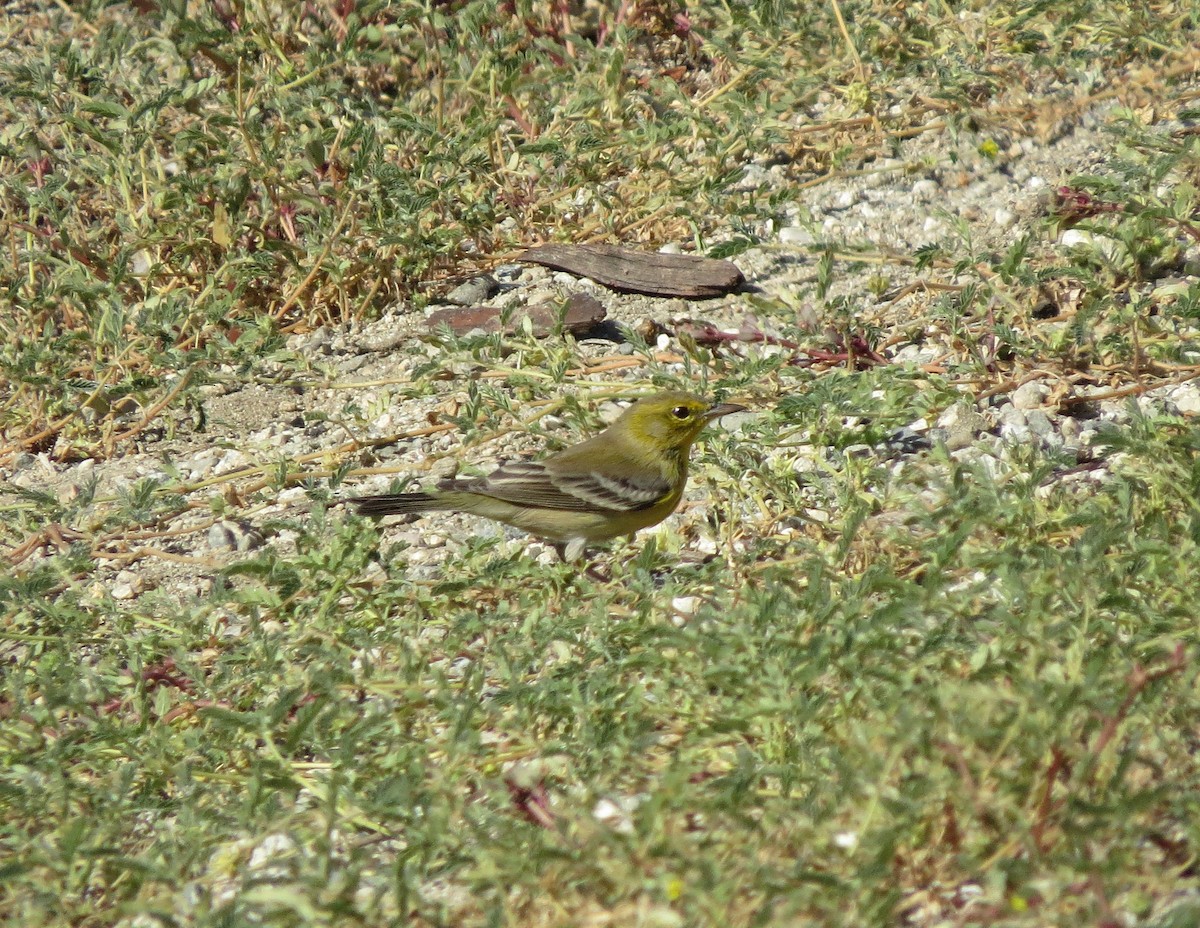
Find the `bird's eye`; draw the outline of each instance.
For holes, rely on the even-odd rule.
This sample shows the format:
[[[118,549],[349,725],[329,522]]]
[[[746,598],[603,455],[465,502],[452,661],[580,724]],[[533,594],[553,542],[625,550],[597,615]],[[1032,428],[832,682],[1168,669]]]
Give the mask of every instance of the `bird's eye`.
[[[682,405],[674,407],[671,411],[671,413],[676,419],[683,420],[688,419],[691,415],[691,408]]]

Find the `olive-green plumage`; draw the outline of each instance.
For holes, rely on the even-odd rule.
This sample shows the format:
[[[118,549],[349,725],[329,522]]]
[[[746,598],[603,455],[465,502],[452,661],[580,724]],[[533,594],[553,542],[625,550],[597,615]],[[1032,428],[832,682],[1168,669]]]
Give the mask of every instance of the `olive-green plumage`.
[[[716,418],[745,408],[734,404],[713,405],[687,392],[669,391],[634,402],[606,431],[538,462],[507,462],[485,477],[441,481],[434,492],[359,497],[352,501],[361,515],[375,516],[443,510],[467,512],[509,524],[555,544],[564,560],[575,560],[586,546],[659,523],[676,509],[687,483],[689,450],[704,427]]]

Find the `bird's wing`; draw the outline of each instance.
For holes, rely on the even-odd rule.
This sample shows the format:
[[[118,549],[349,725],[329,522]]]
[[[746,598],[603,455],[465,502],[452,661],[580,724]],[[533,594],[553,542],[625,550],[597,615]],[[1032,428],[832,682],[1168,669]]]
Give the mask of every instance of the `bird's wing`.
[[[542,462],[515,462],[504,465],[485,477],[469,480],[454,480],[442,485],[441,489],[464,490],[531,507],[573,511],[634,511],[648,508],[660,502],[670,494],[671,486],[664,477],[620,477],[589,471],[563,473],[549,469]]]

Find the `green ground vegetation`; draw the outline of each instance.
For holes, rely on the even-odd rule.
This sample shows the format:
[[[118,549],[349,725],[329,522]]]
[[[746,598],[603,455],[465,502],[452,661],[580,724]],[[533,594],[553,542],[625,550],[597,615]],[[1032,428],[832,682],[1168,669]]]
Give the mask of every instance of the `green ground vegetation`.
[[[0,581],[0,919],[27,926],[172,925],[1005,925],[1194,925],[1200,829],[1196,593],[1200,586],[1200,440],[1192,421],[1135,403],[1146,388],[1194,378],[1199,289],[1181,270],[1196,232],[1200,150],[1191,131],[1198,12],[1186,2],[844,3],[628,3],[576,15],[552,3],[96,0],[5,13],[0,59],[0,457],[117,458],[148,435],[202,428],[205,384],[311,374],[284,346],[287,334],[370,319],[403,299],[416,309],[448,281],[505,260],[533,240],[689,243],[732,255],[806,185],[868,168],[915,134],[978,135],[989,157],[1012,138],[1055,132],[1106,98],[1115,158],[1074,185],[1075,215],[1049,214],[1039,230],[1070,220],[1115,245],[1067,252],[1024,238],[1001,254],[961,242],[884,256],[847,242],[822,242],[811,300],[846,336],[857,331],[854,302],[834,295],[834,277],[891,262],[958,282],[929,296],[926,324],[952,334],[962,361],[942,371],[813,369],[689,345],[686,379],[639,344],[647,385],[693,385],[759,400],[757,419],[698,448],[696,482],[714,501],[700,524],[719,552],[703,564],[679,556],[684,539],[668,530],[611,549],[592,572],[540,563],[495,536],[469,542],[451,576],[416,580],[403,569],[405,551],[331,503],[352,465],[272,464],[251,489],[212,493],[217,515],[304,485],[312,512],[274,525],[297,538],[294,555],[263,548],[221,571],[206,595],[182,600],[152,590],[131,604],[106,594],[95,540],[168,526],[195,486],[137,484],[94,517],[96,499],[0,488],[0,539],[13,564]],[[999,472],[935,449],[906,459],[879,451],[892,426],[1011,389],[1033,370],[1106,385],[1129,402],[1125,422],[1104,435],[1102,475],[1090,480],[1073,459],[1031,448]],[[572,343],[449,338],[405,390],[442,391],[456,362],[484,364],[503,375],[463,388],[462,439],[476,444],[550,403],[580,432],[596,427],[593,406],[560,396],[580,360]],[[745,163],[767,154],[785,166],[789,185],[762,201],[735,189]],[[72,529],[50,557],[16,557],[47,525]],[[1071,307],[1062,326],[1031,325],[1038,293]],[[797,132],[793,114],[820,101],[838,117]],[[815,447],[831,451],[798,479],[797,456]],[[795,309],[763,305],[785,331]],[[583,195],[586,219],[563,220]]]

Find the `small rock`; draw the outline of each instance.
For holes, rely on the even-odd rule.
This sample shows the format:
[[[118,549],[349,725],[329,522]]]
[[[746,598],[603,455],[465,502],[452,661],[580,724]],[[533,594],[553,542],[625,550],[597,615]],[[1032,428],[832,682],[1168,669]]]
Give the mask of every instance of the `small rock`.
[[[311,356],[320,355],[327,355],[331,353],[331,345],[332,335],[328,327],[321,326],[311,332],[289,337],[287,347],[292,350]]]
[[[1129,407],[1125,401],[1101,401],[1099,405],[1099,418],[1104,422],[1116,425],[1124,425],[1129,423],[1132,415]]]
[[[506,282],[514,282],[520,278],[526,269],[524,265],[517,263],[512,264],[505,264],[497,266],[494,270],[494,275],[498,280]]]
[[[446,677],[451,680],[460,680],[466,677],[474,662],[468,657],[458,657],[450,662],[449,666],[445,671]]]
[[[1175,298],[1186,298],[1195,282],[1195,281],[1187,277],[1165,277],[1155,282],[1151,294],[1152,299],[1159,303],[1166,302],[1174,302]]]
[[[444,298],[445,302],[462,306],[471,306],[484,302],[499,291],[499,283],[489,275],[481,275],[465,282],[452,290]]]
[[[1022,410],[1010,405],[1002,410],[999,417],[1000,423],[1000,435],[1002,439],[1010,443],[1019,444],[1028,443],[1032,437],[1032,433],[1028,425],[1026,415]]]
[[[249,868],[253,870],[259,869],[277,862],[280,857],[291,854],[296,848],[295,842],[288,836],[284,834],[274,834],[266,837],[252,852],[248,863]]]
[[[743,176],[732,185],[732,189],[739,192],[752,192],[771,185],[771,177],[763,166],[751,163],[743,167]]]
[[[1026,423],[1030,431],[1040,439],[1047,440],[1055,436],[1054,426],[1048,415],[1039,408],[1026,413]]]
[[[911,189],[912,196],[919,201],[929,201],[940,195],[941,190],[940,185],[933,179],[925,178],[914,183]]]
[[[929,436],[910,427],[906,426],[896,430],[886,439],[886,444],[889,449],[901,454],[913,454],[919,451],[928,449],[933,445]]]
[[[814,237],[810,231],[806,228],[801,226],[786,226],[780,230],[779,235],[780,242],[785,244],[802,245],[807,245],[813,243]]]
[[[1050,390],[1047,386],[1039,381],[1030,381],[1017,388],[1011,395],[1011,401],[1013,406],[1021,410],[1026,410],[1040,407],[1045,399],[1049,396]]]
[[[933,344],[926,343],[922,344],[910,344],[897,349],[893,356],[893,363],[920,366],[937,362],[943,355],[944,350]]]
[[[937,427],[946,431],[945,443],[947,450],[953,451],[966,447],[971,444],[976,436],[989,428],[989,421],[966,402],[960,402],[944,411],[937,420]]]
[[[1097,455],[1102,455],[1109,449],[1108,438],[1117,433],[1115,429],[1111,424],[1104,427],[1098,427],[1084,430],[1080,436],[1080,444],[1081,448],[1089,449]]]
[[[143,578],[132,571],[122,570],[115,576],[110,592],[112,598],[121,601],[127,601],[133,599],[145,590],[145,582]]]
[[[1017,215],[1010,209],[1006,207],[1000,207],[995,210],[993,217],[995,224],[1001,228],[1010,228],[1017,222]]]
[[[226,550],[244,552],[260,547],[264,540],[261,534],[253,527],[230,520],[223,520],[210,527],[207,534],[207,541],[210,548],[214,550]]]
[[[614,801],[606,798],[598,801],[593,809],[593,817],[598,821],[608,826],[618,833],[623,834],[632,834],[634,830],[632,814],[642,802],[637,796],[624,796]]]
[[[700,604],[700,598],[696,596],[683,596],[673,598],[671,604],[674,611],[680,615],[689,616],[694,615]]]
[[[1112,260],[1121,254],[1123,247],[1116,239],[1078,229],[1070,229],[1063,232],[1060,238],[1061,244],[1067,248],[1083,248],[1096,251],[1104,258]]]
[[[546,543],[540,542],[530,542],[526,548],[526,555],[532,557],[540,567],[550,568],[562,562],[555,548]]]
[[[212,469],[212,473],[217,476],[236,471],[249,465],[250,461],[247,455],[236,449],[228,449],[215,464]]]
[[[876,163],[876,169],[863,176],[860,181],[865,188],[876,189],[894,184],[896,174],[902,174],[904,164],[898,159],[884,159]]]
[[[852,190],[843,190],[835,195],[826,207],[827,211],[842,211],[850,208],[857,202],[858,196],[856,192]]]
[[[20,452],[12,459],[11,470],[11,474],[26,477],[34,477],[33,470],[39,463],[39,456],[34,455],[27,452]],[[22,486],[28,486],[28,481],[18,484]]]
[[[1171,392],[1170,398],[1181,415],[1190,416],[1200,415],[1200,387],[1194,382],[1190,382],[1181,385]]]
[[[210,474],[216,462],[216,458],[220,450],[212,447],[198,452],[187,461],[180,461],[179,470],[187,474],[189,480],[194,482],[206,479]]]
[[[686,923],[683,915],[665,905],[658,905],[639,911],[638,924],[650,928],[682,928]]]
[[[721,417],[716,423],[721,429],[730,432],[742,432],[746,427],[760,418],[759,414],[752,410],[745,410]]]
[[[976,467],[980,470],[989,478],[994,480],[999,476],[1003,469],[998,458],[977,446],[971,446],[952,453],[953,458],[967,465]]]
[[[1135,402],[1141,413],[1147,417],[1164,416],[1178,416],[1180,413],[1175,403],[1168,397],[1151,393],[1137,397]]]

